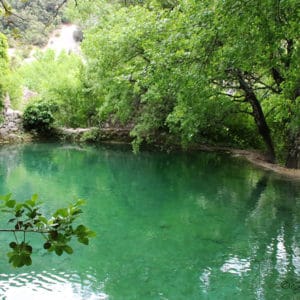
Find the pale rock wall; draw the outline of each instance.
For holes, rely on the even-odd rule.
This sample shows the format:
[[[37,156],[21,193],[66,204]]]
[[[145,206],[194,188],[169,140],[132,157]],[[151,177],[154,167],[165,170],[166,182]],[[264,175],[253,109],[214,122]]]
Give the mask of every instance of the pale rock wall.
[[[3,121],[0,125],[0,142],[16,142],[23,141],[24,139],[24,132],[22,124],[22,113],[19,111],[11,109],[10,105],[10,101],[8,96],[7,95],[4,101],[4,108],[2,113],[2,117]]]

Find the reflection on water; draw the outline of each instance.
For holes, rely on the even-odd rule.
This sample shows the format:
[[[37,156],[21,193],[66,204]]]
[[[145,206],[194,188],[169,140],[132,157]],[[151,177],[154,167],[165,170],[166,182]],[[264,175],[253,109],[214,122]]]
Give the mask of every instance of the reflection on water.
[[[219,269],[223,272],[226,272],[234,274],[241,276],[242,274],[243,273],[251,270],[250,265],[250,261],[249,261],[246,259],[240,259],[237,257],[233,257],[227,260],[226,260],[222,267]]]
[[[33,267],[16,271],[9,267],[4,256],[0,257],[0,292],[3,299],[96,299],[145,300],[168,299],[173,300],[190,299],[300,299],[300,182],[288,180],[256,168],[243,161],[212,153],[182,154],[142,153],[136,156],[126,149],[41,145],[4,147],[0,149],[0,193],[11,191],[21,200],[36,191],[46,203],[49,210],[68,202],[74,196],[88,199],[82,221],[97,232],[97,236],[88,247],[74,245],[75,253],[71,256],[55,257],[35,248]],[[0,252],[7,253],[6,245],[10,237],[0,235]],[[7,225],[0,220],[1,227]]]
[[[44,271],[39,273],[33,271],[29,273],[13,274],[5,275],[7,274],[0,274],[0,294],[4,297],[1,299],[9,300],[20,299],[29,300],[40,299],[44,300],[51,299],[77,300],[81,299],[94,300],[106,300],[110,298],[102,291],[104,287],[104,283],[99,283],[99,291],[97,292],[91,289],[90,284],[96,280],[92,275],[88,274],[84,282],[82,282],[79,275],[74,273],[70,274],[62,272],[58,272],[54,269],[49,272]]]

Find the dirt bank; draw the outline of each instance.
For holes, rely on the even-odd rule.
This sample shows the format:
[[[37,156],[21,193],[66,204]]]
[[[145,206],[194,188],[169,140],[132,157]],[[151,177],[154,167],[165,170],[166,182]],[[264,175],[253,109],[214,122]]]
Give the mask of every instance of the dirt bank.
[[[238,150],[233,150],[232,153],[237,156],[241,156],[243,157],[252,163],[264,169],[273,171],[281,175],[300,180],[300,170],[298,169],[289,169],[284,167],[277,164],[273,164],[269,163],[262,159],[254,153],[247,151],[240,153],[240,151]]]
[[[281,175],[291,178],[300,180],[300,170],[298,169],[289,169],[284,167],[277,164],[272,164],[268,162],[267,161],[266,157],[261,153],[257,151],[253,150],[254,151],[246,150],[234,149],[225,147],[221,147],[207,146],[206,145],[197,147],[200,150],[206,151],[223,152],[228,153],[235,157],[242,157],[244,158],[253,164],[262,168],[266,170],[269,170]]]

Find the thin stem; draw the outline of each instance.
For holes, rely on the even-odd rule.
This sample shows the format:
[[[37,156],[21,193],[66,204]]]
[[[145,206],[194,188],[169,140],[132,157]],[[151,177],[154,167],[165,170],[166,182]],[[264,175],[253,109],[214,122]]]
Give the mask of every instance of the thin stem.
[[[15,231],[13,231],[15,239],[17,243],[18,244],[19,244],[17,236]]]

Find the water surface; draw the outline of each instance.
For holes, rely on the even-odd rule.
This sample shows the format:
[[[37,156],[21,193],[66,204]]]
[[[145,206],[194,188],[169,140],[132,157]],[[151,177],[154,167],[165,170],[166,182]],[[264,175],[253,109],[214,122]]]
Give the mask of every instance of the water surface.
[[[24,299],[88,299],[133,300],[167,299],[171,300],[192,299],[300,299],[300,183],[261,170],[244,161],[213,153],[166,154],[145,152],[134,156],[129,149],[48,144],[36,144],[21,146],[8,146],[0,148],[0,194],[12,192],[17,199],[22,200],[37,192],[49,211],[67,204],[76,197],[85,198],[87,202],[81,220],[96,232],[97,236],[88,247],[74,244],[75,254],[59,257],[34,249],[33,266],[16,270],[8,265],[5,254],[8,250],[7,244],[13,237],[4,234],[0,235],[0,291],[1,299],[13,300]],[[37,238],[33,236],[32,240],[35,245]]]

